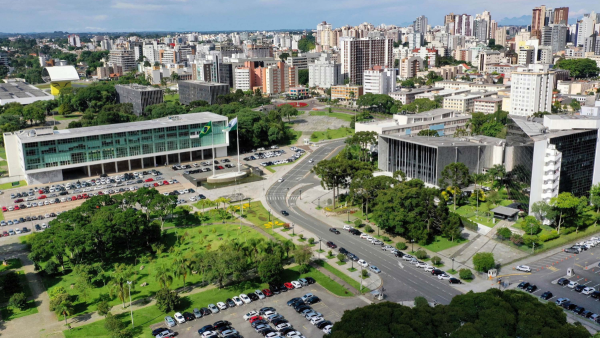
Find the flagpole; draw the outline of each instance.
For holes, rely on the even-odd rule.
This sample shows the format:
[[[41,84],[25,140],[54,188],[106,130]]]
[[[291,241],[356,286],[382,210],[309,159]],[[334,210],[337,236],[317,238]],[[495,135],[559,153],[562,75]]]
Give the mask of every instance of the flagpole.
[[[240,171],[240,156],[239,139],[239,127],[237,126],[238,122],[237,118],[239,118],[236,115],[236,130],[237,146],[237,150],[238,154],[237,158],[238,166],[238,174]]]
[[[212,177],[216,176],[215,175],[215,157],[214,140],[214,134],[212,128],[212,122],[211,125],[211,138],[212,148],[212,152],[213,162],[212,160],[213,167],[212,169],[213,173]]]

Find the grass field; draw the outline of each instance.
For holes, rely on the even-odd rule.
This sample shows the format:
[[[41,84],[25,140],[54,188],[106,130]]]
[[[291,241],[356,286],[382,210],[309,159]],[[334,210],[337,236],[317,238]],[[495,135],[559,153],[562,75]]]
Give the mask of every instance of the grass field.
[[[0,264],[0,272],[8,271],[9,270],[14,269],[18,269],[22,267],[22,263],[20,259],[19,258],[15,258],[13,259],[9,259],[7,260],[8,264],[7,266]]]
[[[201,226],[167,229],[163,240],[164,248],[162,252],[156,256],[141,261],[129,261],[124,263],[133,265],[134,274],[132,278],[135,287],[131,292],[132,300],[145,298],[154,294],[160,289],[155,277],[156,269],[163,265],[168,266],[173,264],[173,259],[178,253],[189,254],[206,250],[215,250],[228,240],[239,238],[242,242],[252,238],[265,238],[256,230],[249,228],[238,229],[239,225],[235,224],[215,224]],[[101,282],[97,282],[86,300],[78,299],[74,304],[75,311],[72,315],[79,315],[90,312],[95,311],[97,301],[102,294],[109,294],[109,289]],[[69,287],[75,283],[76,277],[70,269],[66,275],[59,274],[55,276],[43,276],[43,280],[47,289],[62,286],[72,295],[79,296],[78,291]],[[187,276],[186,285],[200,283],[203,277],[199,274],[193,274]],[[174,279],[171,289],[184,287],[182,279]],[[114,306],[120,306],[120,301],[115,298],[109,303]],[[181,245],[176,244],[181,236],[185,234],[185,239]],[[144,287],[139,286],[144,282],[149,284]],[[139,269],[144,264],[144,270]],[[171,225],[166,222],[165,226]]]
[[[182,297],[181,306],[176,310],[180,312],[190,312],[195,308],[205,307],[209,304],[218,302],[242,293],[250,293],[257,289],[263,289],[268,287],[267,284],[258,282],[258,280],[254,280],[241,283],[220,289],[212,289],[187,296]],[[350,292],[337,283],[313,268],[307,274],[299,274],[299,266],[291,268],[284,270],[283,277],[284,281],[296,280],[307,276],[311,276],[321,285],[333,293],[340,296],[351,296]],[[151,337],[149,325],[156,323],[162,322],[164,317],[168,314],[161,313],[156,306],[152,305],[133,312],[133,316],[136,327],[134,330],[135,336]],[[90,324],[69,330],[63,331],[65,338],[78,338],[82,337],[103,338],[111,338],[110,334],[104,327],[104,319]],[[131,324],[129,311],[117,316],[124,323],[128,326]],[[240,316],[244,312],[240,309]]]
[[[342,113],[335,112],[329,113],[326,111],[310,111],[309,115],[312,116],[327,116],[337,118],[345,121],[350,122],[356,117],[353,115]]]
[[[179,100],[179,94],[165,94],[164,97],[164,102],[175,102],[175,100]]]
[[[14,308],[9,306],[0,308],[0,313],[4,321],[8,321],[33,314],[38,313],[38,310],[33,300],[27,302],[27,308],[23,310],[17,309],[19,308]]]
[[[324,140],[333,139],[346,138],[344,137],[350,136],[354,134],[354,130],[346,127],[342,127],[337,129],[329,129],[326,131],[316,131],[311,134],[310,141],[312,142],[316,142]]]
[[[455,246],[458,245],[468,242],[469,241],[463,238],[457,239],[456,238],[453,242],[443,237],[439,236],[435,236],[433,242],[422,247],[426,249],[434,252],[438,252]]]
[[[269,211],[264,207],[260,201],[250,202],[250,208],[244,210],[245,212],[244,217],[254,225],[267,231],[273,228],[279,228],[283,226],[284,222],[280,220],[273,215],[273,210],[269,215]]]
[[[7,166],[7,162],[6,160],[2,160],[1,162],[0,160],[0,167],[5,167]]]
[[[6,151],[4,147],[0,147],[0,158],[4,159],[8,158],[6,156]]]
[[[317,265],[318,264],[327,270],[332,273],[337,277],[343,280],[347,283],[353,287],[358,291],[360,290],[360,283],[345,274],[334,267],[328,263],[323,261],[317,261]],[[362,291],[363,293],[367,293],[371,291],[370,290],[363,286]]]
[[[27,184],[25,180],[21,180],[23,181],[19,181],[19,185],[15,186],[12,186],[12,182],[1,184],[0,185],[0,190],[3,190],[16,188],[24,186],[28,185]]]

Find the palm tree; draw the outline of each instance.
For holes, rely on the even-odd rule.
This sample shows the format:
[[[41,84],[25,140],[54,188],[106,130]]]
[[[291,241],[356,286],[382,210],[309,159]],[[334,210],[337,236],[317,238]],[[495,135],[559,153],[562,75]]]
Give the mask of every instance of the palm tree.
[[[188,274],[191,273],[193,263],[191,259],[186,257],[185,257],[180,256],[175,258],[174,263],[174,268],[173,272],[175,277],[178,278],[182,278],[183,280],[183,286],[185,286],[185,281]]]
[[[179,78],[179,74],[175,72],[172,72],[170,76],[171,82],[176,82]]]
[[[171,270],[170,268],[165,266],[166,265],[162,265],[156,269],[156,271],[155,280],[159,282],[160,287],[162,288],[166,287],[167,289],[172,284],[173,280],[173,278],[171,274]]]
[[[73,304],[69,300],[65,300],[60,304],[58,306],[55,310],[56,315],[64,315],[65,325],[67,325],[67,317],[65,316],[69,315],[70,316],[74,312],[73,308]]]
[[[247,247],[249,248],[249,252],[253,253],[254,255],[254,257],[255,259],[259,252],[259,247],[264,240],[262,239],[252,238],[248,240]]]
[[[295,245],[291,240],[287,240],[283,242],[283,248],[286,253],[286,258],[289,258],[289,251],[295,249]]]
[[[120,301],[121,299],[124,309],[125,307],[125,301],[126,295],[125,286],[131,274],[131,269],[124,264],[115,264],[115,270],[111,276],[111,280],[109,284],[109,293],[112,298],[115,294]]]

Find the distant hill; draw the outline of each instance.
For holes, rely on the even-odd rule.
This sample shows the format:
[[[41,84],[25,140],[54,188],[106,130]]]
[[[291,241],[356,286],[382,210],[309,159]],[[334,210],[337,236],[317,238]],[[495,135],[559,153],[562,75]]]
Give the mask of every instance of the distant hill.
[[[520,17],[506,18],[505,18],[499,21],[498,25],[501,26],[524,26],[529,25],[531,24],[532,16],[530,15],[524,15]]]

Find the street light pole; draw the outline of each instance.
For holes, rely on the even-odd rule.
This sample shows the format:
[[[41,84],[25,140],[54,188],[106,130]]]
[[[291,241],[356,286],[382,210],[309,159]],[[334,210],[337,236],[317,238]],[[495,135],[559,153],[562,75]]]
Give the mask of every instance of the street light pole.
[[[319,258],[320,260],[320,255],[322,250],[321,247],[322,240],[323,239],[319,238]]]
[[[295,236],[294,227],[294,223],[292,223],[292,224],[291,228],[292,226],[293,236]]]
[[[454,262],[455,258],[452,258],[452,269],[454,272]]]
[[[302,191],[303,190],[299,189],[299,199],[301,200],[302,199],[301,195]]]
[[[414,239],[411,239],[411,250],[413,254],[414,252]]]
[[[361,281],[360,292],[362,294],[363,278],[363,273],[362,275],[363,269],[362,265],[361,267],[360,271],[361,269],[360,277]]]
[[[131,315],[132,327],[134,327],[134,324],[132,311],[132,307],[131,290],[131,286],[132,282],[131,281],[127,281],[127,282],[129,289],[130,305],[130,313]]]

